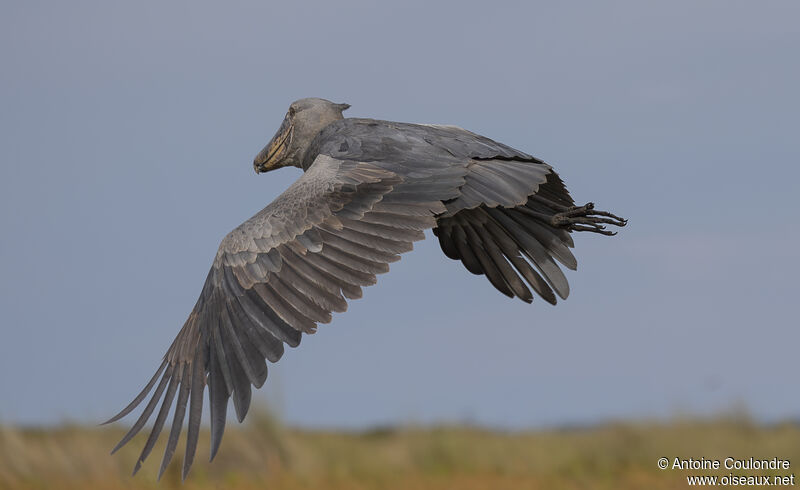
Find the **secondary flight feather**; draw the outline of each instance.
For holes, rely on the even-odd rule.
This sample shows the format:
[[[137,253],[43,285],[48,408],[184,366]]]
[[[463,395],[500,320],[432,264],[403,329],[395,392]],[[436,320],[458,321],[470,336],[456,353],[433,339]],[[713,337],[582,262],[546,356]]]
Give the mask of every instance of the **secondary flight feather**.
[[[154,376],[137,397],[108,423],[121,419],[150,397],[138,419],[112,452],[129,442],[157,412],[152,429],[135,466],[134,474],[148,457],[164,427],[174,402],[175,406],[159,477],[171,461],[188,411],[187,437],[182,476],[188,475],[197,447],[204,392],[207,385],[211,427],[211,459],[215,457],[223,436],[229,399],[240,422],[246,417],[253,387],[260,388],[267,378],[268,362],[278,362],[285,346],[297,347],[303,333],[314,333],[319,323],[330,323],[332,312],[345,312],[348,300],[362,297],[362,287],[375,284],[377,275],[383,273],[432,228],[445,254],[475,274],[484,275],[501,293],[531,303],[535,294],[552,304],[569,296],[569,284],[560,266],[576,269],[571,233],[582,230],[611,236],[605,225],[625,226],[626,220],[594,208],[592,203],[577,207],[553,168],[530,155],[458,127],[410,124],[369,119],[342,118],[348,106],[313,97],[292,103],[277,133],[253,161],[257,174],[288,166],[301,167],[305,173],[273,202],[229,233],[222,241],[199,298]]]

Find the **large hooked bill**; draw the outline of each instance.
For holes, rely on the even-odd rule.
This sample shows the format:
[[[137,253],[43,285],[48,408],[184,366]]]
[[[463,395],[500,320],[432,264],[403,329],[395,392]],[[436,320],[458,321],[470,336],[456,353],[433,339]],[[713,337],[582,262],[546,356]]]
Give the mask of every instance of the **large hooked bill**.
[[[270,141],[256,156],[253,163],[254,167],[256,173],[266,172],[281,167],[280,163],[284,156],[292,140],[293,132],[294,127],[288,115],[287,115],[275,135]]]

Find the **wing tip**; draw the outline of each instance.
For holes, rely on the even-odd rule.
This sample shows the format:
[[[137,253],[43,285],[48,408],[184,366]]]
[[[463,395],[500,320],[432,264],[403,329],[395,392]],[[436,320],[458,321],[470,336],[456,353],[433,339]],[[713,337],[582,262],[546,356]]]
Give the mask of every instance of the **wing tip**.
[[[151,391],[157,380],[168,363],[168,359],[165,357],[157,370],[140,393],[124,408],[121,411],[104,422],[97,424],[100,426],[109,424],[117,421],[121,419],[138,407]]]

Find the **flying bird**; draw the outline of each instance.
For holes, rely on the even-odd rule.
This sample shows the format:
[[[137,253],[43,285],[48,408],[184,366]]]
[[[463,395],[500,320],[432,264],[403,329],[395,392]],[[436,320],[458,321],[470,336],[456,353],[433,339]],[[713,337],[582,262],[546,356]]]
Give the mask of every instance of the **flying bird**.
[[[627,220],[595,208],[591,202],[577,207],[554,168],[526,153],[455,126],[428,125],[342,117],[349,105],[308,97],[292,103],[275,136],[253,160],[257,174],[289,166],[303,168],[303,175],[271,203],[223,238],[196,305],[166,353],[157,371],[137,397],[107,424],[126,416],[153,393],[138,419],[112,452],[117,451],[142,429],[161,401],[153,427],[134,469],[134,475],[151,452],[177,396],[169,437],[159,472],[159,479],[175,452],[188,407],[188,431],[182,472],[184,480],[192,464],[198,440],[205,386],[209,392],[212,461],[220,446],[230,397],[239,423],[245,418],[251,399],[251,387],[260,388],[267,378],[267,361],[277,362],[284,353],[284,344],[296,348],[303,334],[315,333],[318,324],[331,322],[331,313],[347,310],[347,300],[361,298],[363,286],[375,284],[377,274],[384,273],[431,228],[447,258],[461,261],[470,273],[484,275],[500,293],[531,303],[535,294],[551,304],[569,295],[568,281],[558,264],[576,270],[571,232],[583,231],[612,235],[605,225],[624,226]]]

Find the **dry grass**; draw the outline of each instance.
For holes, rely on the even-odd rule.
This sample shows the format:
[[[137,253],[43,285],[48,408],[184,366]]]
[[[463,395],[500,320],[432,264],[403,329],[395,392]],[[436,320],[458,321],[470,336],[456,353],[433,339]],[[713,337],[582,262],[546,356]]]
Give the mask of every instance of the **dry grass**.
[[[309,431],[283,428],[266,414],[255,414],[251,423],[241,428],[229,427],[216,461],[208,465],[203,456],[208,452],[208,433],[202,433],[197,460],[187,481],[180,485],[180,458],[175,459],[160,483],[156,481],[160,445],[136,477],[129,476],[142,442],[139,438],[113,457],[107,452],[123,434],[123,427],[99,428],[76,426],[42,429],[0,428],[0,489],[111,489],[182,488],[188,490],[218,488],[263,489],[410,489],[658,489],[687,488],[686,471],[657,469],[656,461],[660,456],[708,458],[741,457],[782,458],[800,462],[800,427],[790,423],[768,427],[758,426],[743,418],[647,424],[632,423],[612,424],[584,429],[519,432],[499,432],[467,427],[378,429],[362,432]],[[700,470],[699,474],[728,474]]]

